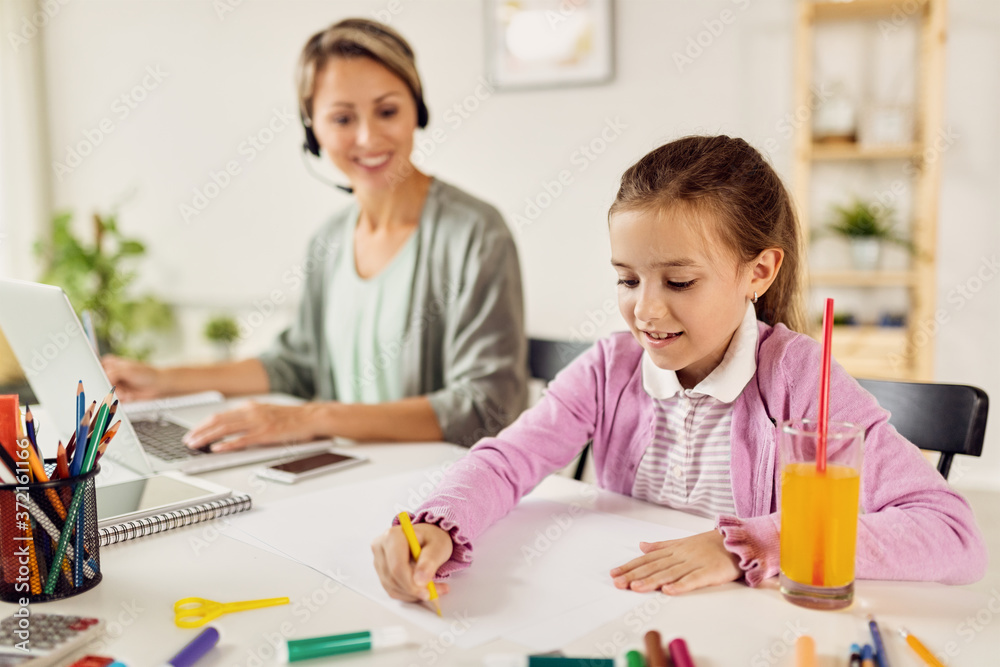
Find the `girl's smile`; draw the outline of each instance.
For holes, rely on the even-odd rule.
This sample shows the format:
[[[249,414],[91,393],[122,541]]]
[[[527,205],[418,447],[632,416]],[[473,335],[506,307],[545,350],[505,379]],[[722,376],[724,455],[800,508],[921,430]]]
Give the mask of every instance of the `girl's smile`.
[[[744,317],[748,300],[755,290],[763,294],[775,273],[776,264],[780,264],[780,251],[768,250],[754,261],[744,264],[716,238],[717,220],[691,203],[679,202],[667,208],[622,210],[612,214],[609,225],[613,264],[618,274],[620,311],[634,336],[658,367],[676,372],[682,385],[690,389],[711,373],[723,359],[733,335]]]

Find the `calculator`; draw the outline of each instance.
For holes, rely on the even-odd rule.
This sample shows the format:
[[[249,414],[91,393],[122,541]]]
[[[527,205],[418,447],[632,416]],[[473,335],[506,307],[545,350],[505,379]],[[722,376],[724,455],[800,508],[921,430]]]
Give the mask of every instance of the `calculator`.
[[[47,667],[57,665],[61,660],[99,636],[103,628],[103,621],[97,618],[55,614],[31,613],[25,617],[11,616],[0,621],[0,667]]]

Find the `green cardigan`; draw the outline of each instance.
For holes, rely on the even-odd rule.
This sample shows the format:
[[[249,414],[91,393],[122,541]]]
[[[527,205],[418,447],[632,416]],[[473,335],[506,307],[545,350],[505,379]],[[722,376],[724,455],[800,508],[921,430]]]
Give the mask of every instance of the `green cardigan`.
[[[523,297],[518,255],[510,232],[497,209],[435,178],[430,187],[416,234],[418,245],[409,310],[400,314],[407,322],[396,363],[400,364],[405,396],[427,395],[447,441],[467,446],[496,433],[515,419],[526,407],[527,346],[523,323]],[[336,214],[313,238],[304,265],[306,281],[296,320],[259,359],[267,371],[271,391],[287,393],[309,399],[337,400],[331,358],[323,328],[328,304],[327,286],[339,263],[352,260],[353,248],[342,247],[346,225],[355,225],[360,211],[356,202]]]

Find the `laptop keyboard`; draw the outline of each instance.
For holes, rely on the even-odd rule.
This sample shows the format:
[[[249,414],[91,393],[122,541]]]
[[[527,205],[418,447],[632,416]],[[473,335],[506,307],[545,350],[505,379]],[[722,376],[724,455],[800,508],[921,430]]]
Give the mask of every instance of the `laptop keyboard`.
[[[163,420],[142,420],[132,422],[133,427],[144,448],[148,452],[165,461],[178,461],[207,453],[205,451],[192,449],[183,444],[182,439],[189,429],[176,423]]]

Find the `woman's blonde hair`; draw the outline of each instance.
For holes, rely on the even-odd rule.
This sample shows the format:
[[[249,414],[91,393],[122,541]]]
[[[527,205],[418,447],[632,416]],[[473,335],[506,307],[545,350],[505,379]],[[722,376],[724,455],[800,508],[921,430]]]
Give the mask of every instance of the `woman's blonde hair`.
[[[303,47],[296,69],[296,84],[300,109],[304,120],[311,119],[316,74],[331,58],[369,58],[385,67],[401,79],[410,89],[417,107],[417,125],[422,128],[427,125],[429,115],[424,101],[421,81],[416,68],[414,52],[405,39],[390,27],[372,20],[360,18],[349,18],[332,25],[328,28],[313,35]]]
[[[777,276],[765,295],[760,296],[755,306],[758,319],[772,325],[783,323],[792,330],[803,331],[805,323],[801,305],[800,266],[801,259],[798,224],[791,199],[779,176],[758,151],[741,139],[724,136],[690,136],[668,143],[648,153],[623,174],[619,190],[609,212],[609,217],[619,211],[665,208],[679,204],[698,207],[720,223],[704,231],[719,238],[743,262],[750,262],[767,248],[781,248],[785,254]]]

